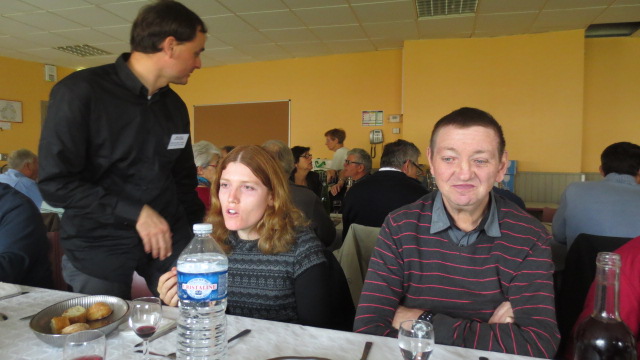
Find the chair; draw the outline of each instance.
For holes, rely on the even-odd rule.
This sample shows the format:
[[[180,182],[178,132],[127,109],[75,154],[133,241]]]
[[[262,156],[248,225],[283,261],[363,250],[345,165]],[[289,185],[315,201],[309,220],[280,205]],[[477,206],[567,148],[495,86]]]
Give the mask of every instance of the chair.
[[[598,252],[612,252],[628,242],[631,238],[601,236],[582,233],[578,235],[569,249],[565,261],[565,267],[561,277],[561,283],[560,290],[556,298],[556,308],[557,320],[562,339],[560,354],[570,338],[573,327],[583,309],[585,300],[596,273],[596,260]]]
[[[142,297],[151,297],[155,296],[148,287],[145,279],[136,272],[134,272],[133,277],[131,289],[131,298],[134,299]]]
[[[54,289],[64,291],[68,291],[68,285],[65,281],[63,277],[62,272],[61,260],[64,253],[62,248],[60,244],[60,233],[57,231],[53,232],[47,232],[47,238],[49,242],[49,259],[52,266],[52,276]]]
[[[358,305],[361,292],[368,268],[370,258],[376,243],[380,229],[379,227],[370,227],[357,224],[352,224],[348,231],[341,248],[333,252],[342,267],[346,276],[354,305]]]
[[[557,208],[544,207],[542,210],[541,221],[542,222],[547,223],[551,223],[553,222],[553,218],[557,210]]]

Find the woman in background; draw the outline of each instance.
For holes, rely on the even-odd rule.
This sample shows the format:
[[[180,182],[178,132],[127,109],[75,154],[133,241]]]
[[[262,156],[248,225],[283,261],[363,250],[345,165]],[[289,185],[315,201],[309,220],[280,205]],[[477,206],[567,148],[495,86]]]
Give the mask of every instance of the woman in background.
[[[216,177],[216,168],[218,165],[220,158],[220,150],[213,144],[207,141],[201,141],[196,143],[192,146],[194,157],[194,161],[197,168],[198,185],[196,190],[200,199],[203,203],[207,212],[209,211],[211,203],[211,197],[210,188]]]
[[[206,220],[213,224],[213,237],[226,251],[229,261],[227,314],[315,326],[326,327],[330,321],[330,275],[322,244],[308,227],[304,215],[292,205],[288,189],[288,183],[278,162],[259,146],[242,146],[235,149],[221,160],[218,171],[218,176],[213,183],[212,204]],[[158,292],[165,303],[174,306],[178,304],[177,285],[177,272],[174,268],[159,279]]]
[[[309,153],[310,147],[294,146],[291,150],[293,154],[295,166],[291,174],[289,179],[298,185],[306,186],[311,190],[319,197],[321,197],[322,185],[319,174],[313,171],[312,155]]]

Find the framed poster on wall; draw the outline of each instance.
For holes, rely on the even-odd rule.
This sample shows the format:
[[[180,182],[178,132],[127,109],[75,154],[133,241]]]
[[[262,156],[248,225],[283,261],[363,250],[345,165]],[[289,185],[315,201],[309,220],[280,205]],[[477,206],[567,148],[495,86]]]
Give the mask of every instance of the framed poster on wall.
[[[20,101],[0,100],[0,121],[9,122],[22,123],[22,104]]]

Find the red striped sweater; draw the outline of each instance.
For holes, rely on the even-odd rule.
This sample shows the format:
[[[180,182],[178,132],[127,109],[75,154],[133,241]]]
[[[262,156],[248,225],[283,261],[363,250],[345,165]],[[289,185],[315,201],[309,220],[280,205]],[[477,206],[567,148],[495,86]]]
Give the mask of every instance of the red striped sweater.
[[[436,315],[433,319],[436,343],[529,356],[551,358],[555,355],[560,338],[555,316],[551,253],[547,242],[550,237],[542,224],[513,204],[495,195],[498,218],[502,237],[490,238],[483,230],[474,244],[461,248],[452,242],[446,230],[434,234],[430,233],[431,213],[437,190],[411,204],[394,211],[385,220],[371,258],[353,329],[358,332],[397,337],[397,331],[391,324],[398,305],[433,311]],[[502,301],[510,301],[516,321],[510,324],[487,324],[494,311]]]

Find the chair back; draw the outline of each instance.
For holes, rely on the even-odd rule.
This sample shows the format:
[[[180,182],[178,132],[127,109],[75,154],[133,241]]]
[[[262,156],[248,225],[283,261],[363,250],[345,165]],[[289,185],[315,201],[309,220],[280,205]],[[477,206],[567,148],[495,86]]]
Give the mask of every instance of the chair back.
[[[131,291],[131,298],[134,299],[142,297],[151,297],[155,296],[148,287],[146,280],[136,272],[134,272],[133,277]]]
[[[334,254],[342,267],[346,276],[354,305],[358,305],[365,277],[368,270],[369,261],[380,231],[380,227],[370,227],[357,224],[352,224],[349,228],[343,244],[340,249],[334,251]]]
[[[47,232],[47,238],[49,242],[49,260],[51,264],[52,268],[52,272],[53,286],[56,290],[68,291],[68,285],[65,281],[62,274],[62,257],[64,253],[62,248],[60,244],[60,233],[57,231]]]
[[[571,332],[574,325],[583,309],[585,300],[596,273],[596,260],[598,252],[613,252],[630,240],[629,238],[601,236],[581,233],[577,236],[567,253],[564,270],[561,276],[561,284],[559,292],[556,297],[556,312],[559,329],[561,333],[561,347],[566,346],[571,336]]]

